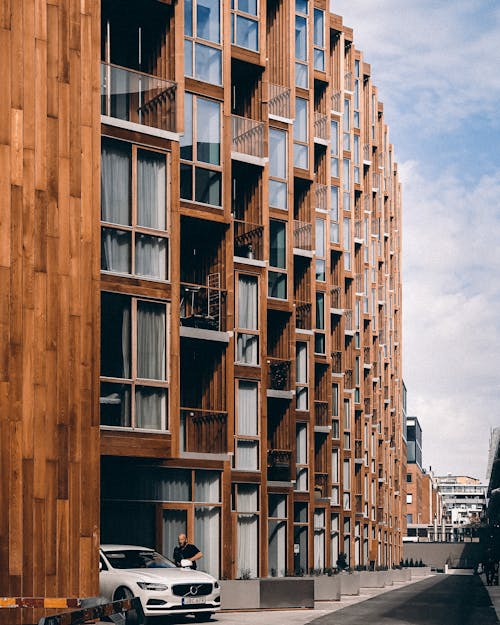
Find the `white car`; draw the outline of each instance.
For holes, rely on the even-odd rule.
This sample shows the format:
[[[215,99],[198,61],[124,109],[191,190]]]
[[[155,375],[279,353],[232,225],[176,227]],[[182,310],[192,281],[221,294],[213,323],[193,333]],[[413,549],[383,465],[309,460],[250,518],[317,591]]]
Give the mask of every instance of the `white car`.
[[[100,557],[100,594],[110,600],[139,597],[146,617],[174,614],[193,614],[197,621],[208,621],[215,612],[220,610],[220,588],[217,580],[208,574],[188,568],[179,568],[172,562],[152,549],[138,546],[101,544]]]

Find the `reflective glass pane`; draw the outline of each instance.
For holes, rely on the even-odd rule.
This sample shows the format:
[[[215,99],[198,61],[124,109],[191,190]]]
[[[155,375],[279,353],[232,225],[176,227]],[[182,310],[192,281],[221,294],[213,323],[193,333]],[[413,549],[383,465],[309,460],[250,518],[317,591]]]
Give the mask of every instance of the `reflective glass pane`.
[[[154,430],[166,429],[167,417],[166,419],[167,409],[167,394],[166,389],[161,389],[141,386],[136,388],[136,427],[143,429],[156,429]]]
[[[184,32],[186,36],[193,36],[193,11],[192,4],[193,0],[184,0]]]
[[[269,182],[269,205],[275,208],[287,209],[287,184],[283,182],[276,181],[271,179]]]
[[[131,273],[131,233],[127,231],[122,231],[110,228],[102,228],[101,233],[101,269],[105,271],[111,271],[119,273]]]
[[[258,49],[258,22],[239,15],[236,18],[236,45],[257,51]]]
[[[197,22],[196,36],[213,42],[220,43],[220,0],[196,0],[197,7],[196,16]]]
[[[195,201],[198,202],[217,206],[221,206],[222,201],[221,192],[222,181],[221,172],[206,169],[197,167],[195,170]]]
[[[185,76],[193,76],[193,41],[186,39],[184,42],[184,56]]]
[[[257,0],[238,0],[238,10],[244,12],[254,15],[257,15]]]
[[[130,427],[131,423],[130,399],[131,395],[129,385],[101,382],[100,387],[100,421],[101,425],[120,427]]]
[[[202,98],[197,98],[197,160],[216,165],[220,165],[220,103]]]
[[[307,60],[307,20],[304,16],[295,15],[295,58],[305,61]]]
[[[308,65],[296,62],[295,65],[295,82],[296,86],[306,89],[308,88]]]
[[[193,131],[192,127],[193,111],[193,96],[189,93],[185,93],[184,100],[184,132],[180,139],[180,155],[181,159],[189,160],[193,160]]]
[[[272,298],[285,299],[287,298],[287,278],[286,274],[270,271],[268,273],[268,296]]]
[[[287,176],[286,167],[286,161],[287,133],[281,130],[270,128],[269,133],[269,172],[270,176],[280,178],[285,180]]]
[[[219,49],[197,43],[195,45],[195,77],[202,81],[218,85],[222,83],[222,53]]]

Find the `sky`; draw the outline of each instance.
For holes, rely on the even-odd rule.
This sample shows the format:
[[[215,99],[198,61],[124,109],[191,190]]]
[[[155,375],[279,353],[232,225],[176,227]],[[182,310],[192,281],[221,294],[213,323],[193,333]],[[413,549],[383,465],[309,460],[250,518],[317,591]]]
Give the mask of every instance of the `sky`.
[[[408,392],[408,414],[418,416],[423,429],[423,463],[437,474],[466,474],[485,480],[490,428],[500,426],[500,6],[499,0],[331,0],[330,11],[342,16],[345,25],[354,28],[354,43],[371,65],[373,81],[378,87],[403,186],[403,374]]]

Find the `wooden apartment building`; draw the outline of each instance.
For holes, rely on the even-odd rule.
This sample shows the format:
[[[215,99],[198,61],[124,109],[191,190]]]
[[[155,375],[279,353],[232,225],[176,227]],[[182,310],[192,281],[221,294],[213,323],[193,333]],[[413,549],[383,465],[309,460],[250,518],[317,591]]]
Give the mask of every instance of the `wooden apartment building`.
[[[406,463],[402,434],[401,309],[401,193],[393,150],[370,68],[354,45],[352,31],[320,0],[23,0],[3,2],[0,11],[1,82],[0,151],[2,189],[0,221],[0,494],[0,595],[77,596],[97,594],[99,541],[149,545],[170,556],[180,530],[185,531],[204,553],[203,567],[215,575],[229,577],[279,575],[333,567],[342,551],[351,565],[389,565],[400,561]]]

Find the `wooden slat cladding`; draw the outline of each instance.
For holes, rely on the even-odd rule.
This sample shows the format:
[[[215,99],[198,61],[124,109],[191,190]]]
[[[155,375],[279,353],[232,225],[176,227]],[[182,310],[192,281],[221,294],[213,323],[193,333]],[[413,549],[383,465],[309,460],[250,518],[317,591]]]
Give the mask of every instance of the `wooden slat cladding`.
[[[68,596],[95,595],[98,591],[97,568],[99,489],[98,373],[99,163],[99,45],[100,13],[98,0],[19,0],[1,3],[0,32],[2,101],[0,107],[0,161],[1,165],[0,240],[0,593],[9,595]],[[0,622],[12,624],[36,622],[41,610],[22,609],[0,613]]]

